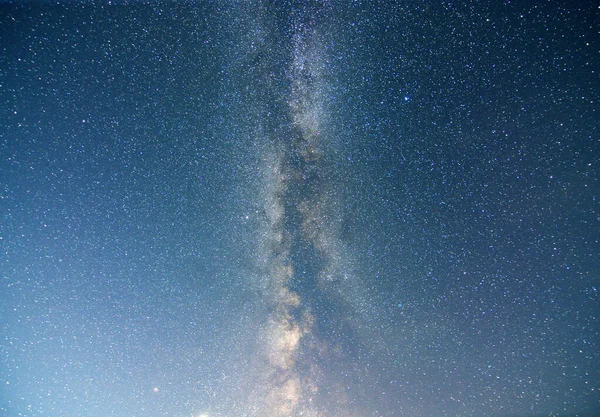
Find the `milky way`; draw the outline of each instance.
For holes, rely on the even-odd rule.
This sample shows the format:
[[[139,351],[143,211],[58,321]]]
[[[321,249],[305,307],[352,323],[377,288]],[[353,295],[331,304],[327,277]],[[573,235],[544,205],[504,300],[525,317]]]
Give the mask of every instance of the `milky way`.
[[[287,72],[289,81],[288,114],[286,124],[269,133],[268,154],[262,157],[266,172],[264,186],[264,210],[266,219],[261,226],[262,238],[258,253],[265,284],[264,300],[270,304],[272,311],[261,333],[265,366],[264,384],[255,395],[259,398],[255,415],[278,417],[297,415],[314,416],[322,415],[314,399],[320,394],[316,380],[319,370],[316,363],[310,360],[310,348],[314,349],[314,336],[312,332],[315,319],[309,306],[298,292],[292,288],[294,281],[306,279],[295,271],[295,254],[312,249],[298,249],[309,244],[319,258],[310,261],[318,265],[315,271],[321,284],[336,279],[339,272],[332,264],[339,249],[336,234],[328,217],[333,208],[329,197],[327,170],[324,161],[323,141],[328,140],[323,133],[325,112],[322,96],[323,82],[323,52],[319,40],[318,30],[312,27],[313,11],[309,10],[308,15],[294,18],[293,27],[291,65]]]

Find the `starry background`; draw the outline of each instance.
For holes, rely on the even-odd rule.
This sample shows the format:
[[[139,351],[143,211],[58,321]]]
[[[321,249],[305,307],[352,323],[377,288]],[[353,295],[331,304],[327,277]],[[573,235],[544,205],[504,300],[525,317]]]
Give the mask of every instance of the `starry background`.
[[[275,137],[289,131],[295,21],[303,20],[319,40],[322,145],[328,212],[344,255],[334,257],[346,273],[342,284],[322,289],[316,277],[324,260],[300,238],[290,251],[296,273],[289,285],[311,309],[316,325],[299,352],[298,373],[314,364],[315,411],[297,407],[290,416],[591,416],[600,414],[599,328],[600,242],[598,103],[598,8],[590,2],[373,2],[288,2],[221,2],[126,4],[5,5],[0,11],[0,216],[0,414],[8,416],[263,416],[250,406],[261,369],[260,346],[269,308],[256,264],[268,162],[264,151]],[[299,220],[291,216],[286,227],[299,230]],[[299,195],[313,189],[297,187]]]

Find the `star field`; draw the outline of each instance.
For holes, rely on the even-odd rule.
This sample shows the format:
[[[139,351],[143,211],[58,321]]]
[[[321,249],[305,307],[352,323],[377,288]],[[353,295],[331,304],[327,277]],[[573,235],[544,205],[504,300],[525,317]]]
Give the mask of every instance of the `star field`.
[[[8,416],[343,417],[498,416],[594,416],[600,413],[599,329],[600,241],[598,103],[598,8],[589,3],[340,1],[7,4],[0,14],[1,53],[0,202],[0,414]]]

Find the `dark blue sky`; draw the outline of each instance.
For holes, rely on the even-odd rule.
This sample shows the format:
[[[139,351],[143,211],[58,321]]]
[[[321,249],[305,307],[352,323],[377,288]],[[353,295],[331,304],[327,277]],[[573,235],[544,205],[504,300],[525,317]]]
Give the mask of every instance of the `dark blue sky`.
[[[590,416],[600,414],[599,330],[600,242],[598,103],[599,67],[598,9],[590,3],[472,2],[289,2],[202,2],[5,5],[0,12],[0,92],[0,414],[8,416],[342,417],[493,416]]]

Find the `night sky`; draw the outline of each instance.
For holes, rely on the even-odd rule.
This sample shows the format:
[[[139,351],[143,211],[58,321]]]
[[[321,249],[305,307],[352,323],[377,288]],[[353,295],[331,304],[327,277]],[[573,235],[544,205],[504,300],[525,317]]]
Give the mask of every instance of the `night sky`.
[[[0,415],[67,417],[275,417],[600,416],[600,77],[600,8],[591,1],[283,1],[126,2],[3,5],[0,17]]]

